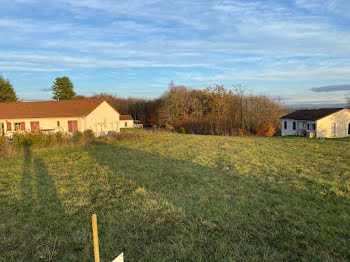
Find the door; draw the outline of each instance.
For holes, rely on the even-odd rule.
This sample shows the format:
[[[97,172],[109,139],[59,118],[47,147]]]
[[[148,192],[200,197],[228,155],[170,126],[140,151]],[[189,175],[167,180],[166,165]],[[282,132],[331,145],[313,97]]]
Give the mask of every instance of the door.
[[[336,123],[332,123],[331,126],[331,135],[332,137],[336,137]]]

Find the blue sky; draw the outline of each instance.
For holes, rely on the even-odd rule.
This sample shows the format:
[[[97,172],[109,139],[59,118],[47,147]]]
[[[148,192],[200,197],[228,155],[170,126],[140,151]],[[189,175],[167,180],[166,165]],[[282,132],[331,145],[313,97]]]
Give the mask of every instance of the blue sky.
[[[126,1],[106,0],[58,0],[54,1],[28,0],[0,1],[0,73],[11,81],[20,97],[27,101],[50,99],[51,94],[48,90],[57,76],[69,76],[73,82],[77,93],[87,95],[103,92],[111,93],[124,97],[157,97],[167,89],[170,81],[193,88],[201,88],[220,83],[229,89],[236,84],[242,84],[250,87],[257,93],[279,96],[289,103],[343,103],[345,95],[350,95],[350,0],[235,1],[219,0],[208,1],[188,0],[130,0]]]

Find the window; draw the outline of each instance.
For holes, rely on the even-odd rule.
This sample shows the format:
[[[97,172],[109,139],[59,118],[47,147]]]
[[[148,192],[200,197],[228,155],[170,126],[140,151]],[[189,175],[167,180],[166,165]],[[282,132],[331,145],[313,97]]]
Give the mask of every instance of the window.
[[[348,135],[350,135],[350,122],[348,125]]]
[[[15,131],[21,130],[20,129],[21,126],[20,125],[22,124],[18,123],[15,123]]]
[[[18,122],[16,123],[15,124],[15,131],[25,131],[25,122]]]
[[[127,127],[127,122],[125,122],[125,127]]]
[[[316,130],[316,124],[312,124],[312,130]]]
[[[284,121],[284,129],[287,129],[287,121]]]
[[[293,130],[296,130],[296,122],[293,122]]]
[[[60,127],[60,121],[57,121],[57,127]]]
[[[310,130],[310,124],[308,122],[307,126],[307,129]]]

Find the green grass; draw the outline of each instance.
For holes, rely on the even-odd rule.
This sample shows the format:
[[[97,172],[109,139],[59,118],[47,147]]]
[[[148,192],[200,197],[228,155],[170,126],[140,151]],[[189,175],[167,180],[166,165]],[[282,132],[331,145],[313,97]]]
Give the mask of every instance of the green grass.
[[[293,138],[225,137],[151,133],[145,135],[104,144],[37,152],[27,151],[24,156],[0,160],[0,261],[92,261],[91,214],[98,214],[101,261],[110,261],[124,250],[126,261],[350,261],[350,140],[320,140]]]
[[[143,132],[144,130],[145,129],[137,128],[120,128],[120,132],[124,133],[127,132]]]

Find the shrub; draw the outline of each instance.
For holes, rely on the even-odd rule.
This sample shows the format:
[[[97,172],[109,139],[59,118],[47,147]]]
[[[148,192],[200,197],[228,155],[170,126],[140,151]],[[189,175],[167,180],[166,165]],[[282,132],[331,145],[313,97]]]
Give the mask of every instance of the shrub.
[[[179,129],[179,133],[184,134],[186,134],[186,131],[184,127],[180,127]]]
[[[169,130],[174,130],[175,129],[174,126],[167,124],[166,123],[165,128]]]
[[[276,130],[274,126],[270,123],[265,123],[267,124],[263,124],[257,128],[257,130],[256,135],[261,136],[271,137],[275,134]]]
[[[55,135],[53,134],[33,133],[27,133],[23,134],[19,133],[15,133],[14,135],[13,142],[15,147],[20,148],[24,146],[39,147],[46,147],[52,144],[55,144],[57,139]]]
[[[73,133],[72,137],[72,141],[75,143],[80,142],[84,137],[83,133],[79,131],[78,131],[74,133]]]
[[[62,132],[57,132],[56,134],[55,132],[55,136],[56,142],[59,144],[61,144],[68,141],[65,140],[67,140],[65,136]]]
[[[93,130],[89,129],[88,129],[83,132],[83,136],[85,140],[90,142],[91,141],[95,140],[95,138],[96,138],[94,133]]]
[[[9,147],[7,140],[7,138],[3,136],[0,136],[0,156],[6,155],[8,151]]]
[[[243,129],[239,128],[238,131],[238,135],[240,136],[244,136],[245,135],[245,131]]]

